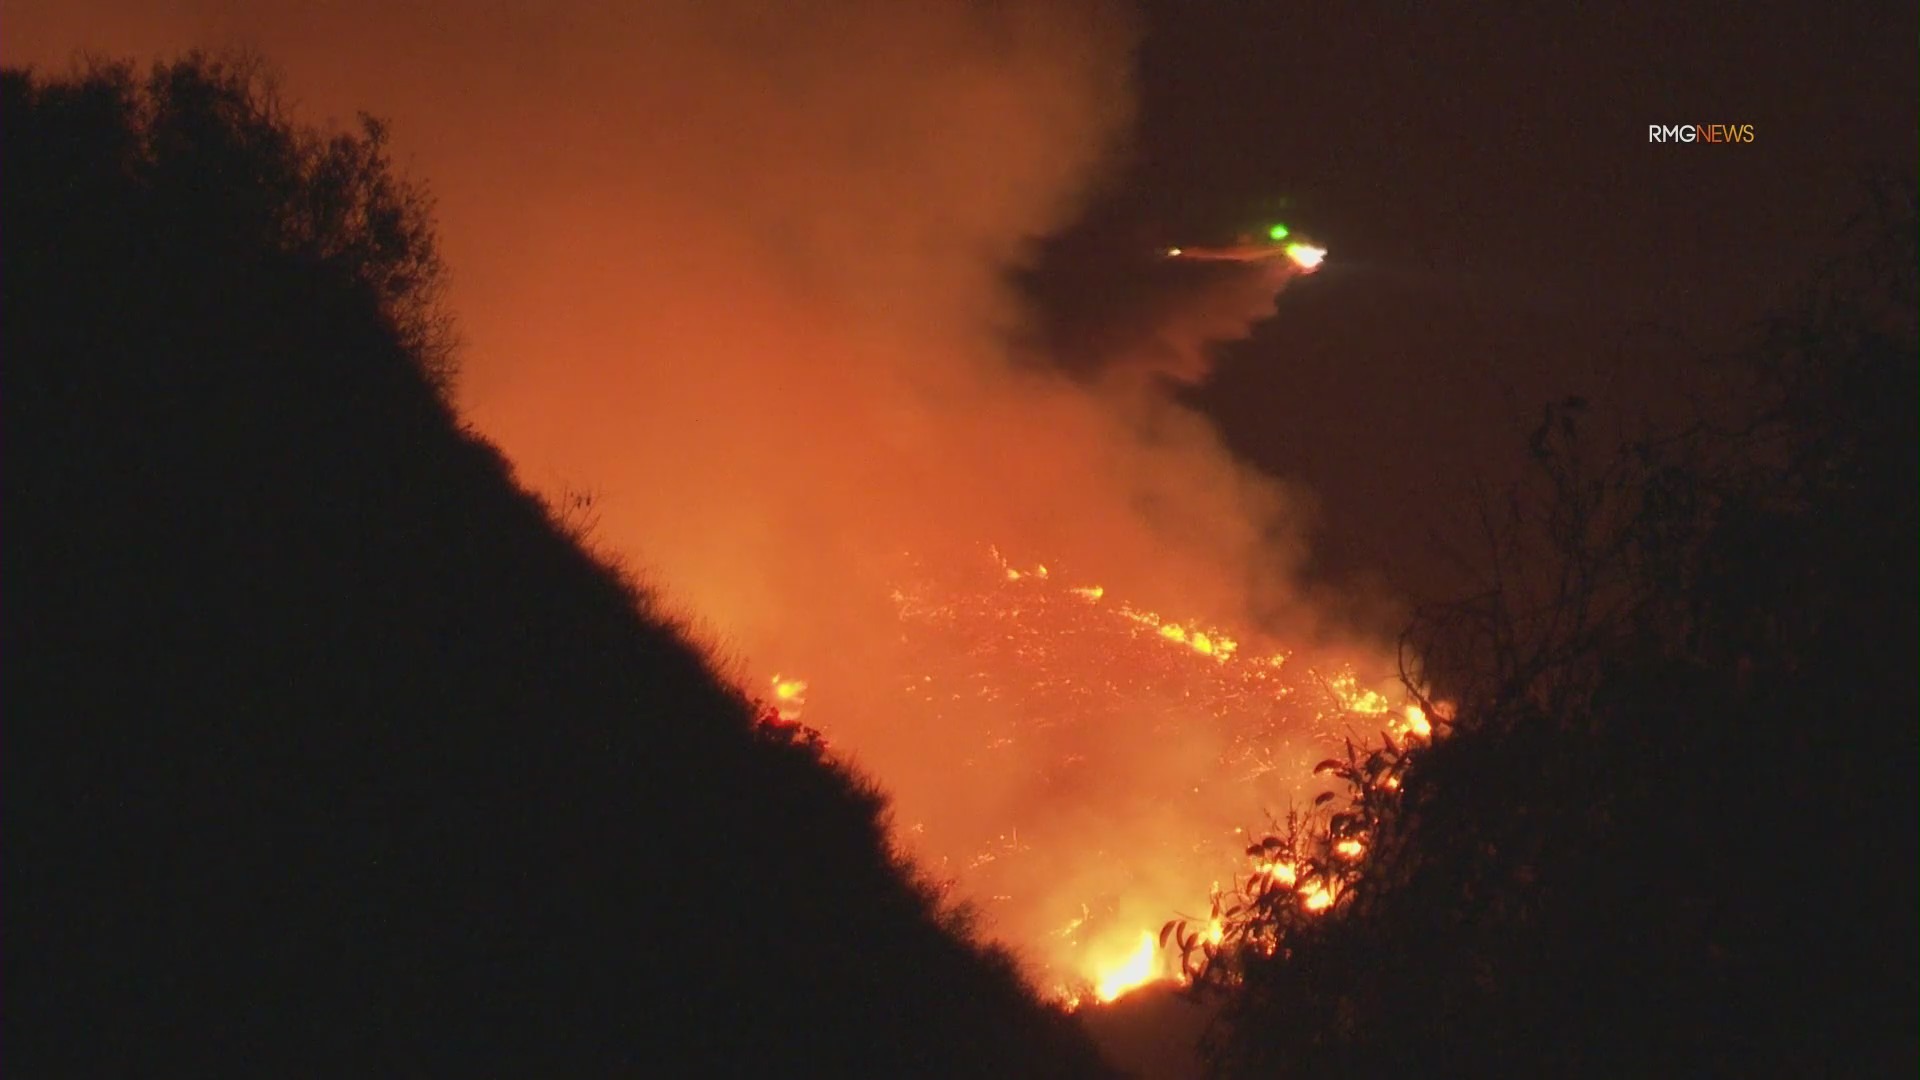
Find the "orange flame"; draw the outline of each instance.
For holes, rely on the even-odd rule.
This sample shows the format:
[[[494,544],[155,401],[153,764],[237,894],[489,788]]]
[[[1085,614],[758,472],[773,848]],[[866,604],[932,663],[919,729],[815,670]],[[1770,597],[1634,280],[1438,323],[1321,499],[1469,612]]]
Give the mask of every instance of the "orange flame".
[[[994,572],[982,577],[953,566],[916,570],[890,587],[910,668],[897,676],[911,706],[899,723],[925,725],[927,740],[946,740],[954,769],[1018,769],[1046,763],[1018,747],[1059,747],[1057,771],[1070,795],[1082,784],[1103,809],[1116,805],[1112,791],[1145,783],[1120,820],[1107,813],[1068,815],[1102,822],[1094,832],[1075,832],[1046,817],[1025,842],[1011,819],[986,819],[934,806],[912,807],[915,825],[904,838],[916,855],[975,902],[990,902],[996,931],[1037,960],[1070,1008],[1083,998],[1107,1002],[1149,982],[1186,980],[1177,956],[1156,950],[1153,932],[1121,929],[1153,925],[1207,894],[1195,886],[1230,862],[1234,848],[1206,840],[1212,827],[1227,833],[1248,812],[1309,794],[1314,753],[1301,739],[1339,736],[1343,718],[1388,716],[1396,710],[1350,670],[1292,672],[1289,653],[1268,648],[1241,653],[1239,640],[1219,628],[1109,601],[1105,586],[1072,582],[1059,566],[1012,564],[993,550]],[[1329,910],[1336,899],[1326,884],[1300,886],[1298,865],[1269,859],[1259,870],[1311,912]],[[1140,774],[1148,746],[1181,747],[1196,724],[1204,752]],[[797,717],[809,684],[801,679],[775,675],[772,694],[782,720]],[[1061,780],[980,771],[981,784],[1047,784],[1046,812],[1074,808],[1050,792]],[[1432,731],[1417,708],[1406,708],[1390,725],[1400,737]],[[1217,917],[1200,930],[1199,942],[1223,948],[1229,928]],[[1349,837],[1335,849],[1348,862],[1365,856],[1365,840]],[[1314,686],[1326,688],[1328,706],[1315,706]],[[1148,725],[1165,736],[1140,744]],[[1134,775],[1107,773],[1114,764]]]
[[[798,719],[805,704],[805,696],[808,684],[805,680],[785,678],[779,674],[775,674],[771,680],[777,716],[783,721],[791,723]]]
[[[1110,1003],[1126,993],[1156,980],[1156,952],[1154,936],[1151,932],[1143,932],[1135,948],[1123,958],[1100,971],[1095,979],[1095,996],[1101,1003]]]

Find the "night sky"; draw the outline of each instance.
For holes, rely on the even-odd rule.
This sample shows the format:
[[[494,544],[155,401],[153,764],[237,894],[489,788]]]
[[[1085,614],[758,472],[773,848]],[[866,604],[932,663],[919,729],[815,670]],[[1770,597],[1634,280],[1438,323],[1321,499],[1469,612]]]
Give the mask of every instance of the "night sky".
[[[1245,458],[1310,492],[1317,505],[1316,571],[1346,584],[1372,577],[1391,595],[1431,596],[1461,587],[1436,540],[1462,546],[1472,483],[1502,484],[1516,475],[1525,434],[1545,401],[1580,393],[1624,432],[1645,412],[1671,415],[1689,393],[1706,393],[1685,361],[1724,347],[1827,255],[1874,164],[1910,168],[1916,157],[1915,13],[1910,5],[1664,3],[1602,8],[1518,7],[1491,19],[1476,5],[1373,6],[1336,12],[1286,5],[1167,2],[1146,5],[1138,24],[1137,119],[1096,200],[1041,269],[1039,291],[1063,322],[1107,319],[1140,285],[1139,258],[1160,245],[1224,236],[1283,217],[1334,251],[1326,271],[1280,298],[1279,309],[1196,396]],[[477,123],[446,88],[484,30],[425,14],[417,67],[390,65],[329,33],[331,8],[13,3],[7,12],[6,59],[61,66],[81,47],[122,55],[239,42],[260,46],[310,112],[341,117],[363,107],[398,119],[403,146],[431,169]],[[1652,123],[1753,124],[1751,144],[1650,145]],[[447,238],[458,275],[463,251],[528,244],[527,223],[490,215],[484,241],[469,228]],[[484,275],[467,274],[458,315],[482,324],[496,299]],[[524,76],[564,47],[562,27],[527,40]],[[427,175],[455,206],[472,177]],[[469,382],[484,397],[490,376],[483,356]]]
[[[1443,593],[1460,585],[1429,533],[1458,546],[1472,478],[1503,484],[1522,466],[1524,438],[1544,402],[1579,393],[1629,429],[1642,413],[1671,416],[1687,392],[1711,393],[1680,365],[1726,347],[1831,253],[1840,223],[1862,207],[1861,182],[1875,164],[1910,170],[1916,157],[1915,11],[1908,4],[1516,6],[1490,18],[1476,5],[1367,5],[1367,15],[1292,5],[1152,4],[1141,56],[1141,113],[1134,171],[1090,230],[1117,230],[1122,243],[1177,243],[1186,230],[1236,230],[1276,216],[1314,232],[1334,253],[1322,274],[1281,296],[1279,315],[1235,351],[1203,398],[1243,455],[1314,490],[1322,505],[1317,559],[1335,575],[1384,572],[1396,592]],[[1648,124],[1752,123],[1752,144],[1650,145]]]

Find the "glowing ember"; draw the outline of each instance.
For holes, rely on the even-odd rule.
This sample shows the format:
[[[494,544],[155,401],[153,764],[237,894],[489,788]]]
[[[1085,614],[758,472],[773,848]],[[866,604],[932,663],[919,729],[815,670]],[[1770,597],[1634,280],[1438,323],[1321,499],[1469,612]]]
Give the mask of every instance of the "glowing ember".
[[[1391,705],[1386,697],[1374,690],[1360,688],[1355,676],[1350,673],[1342,673],[1329,681],[1330,688],[1344,709],[1350,712],[1371,715],[1382,715],[1390,711]]]
[[[771,680],[776,711],[779,718],[784,721],[791,722],[797,720],[805,703],[805,695],[808,685],[804,680],[785,678],[776,673]]]
[[[1355,732],[1374,732],[1395,707],[1348,668],[1293,657],[1269,642],[1247,645],[1220,628],[1115,602],[1105,586],[1074,580],[1068,566],[1012,563],[993,550],[985,563],[910,564],[889,591],[900,622],[901,668],[878,673],[902,693],[888,720],[905,744],[958,777],[940,802],[901,808],[916,825],[900,838],[932,873],[984,908],[990,931],[1036,961],[1035,981],[1054,986],[1069,1005],[1084,997],[1105,1002],[1149,981],[1181,978],[1174,941],[1162,956],[1152,932],[1178,911],[1207,906],[1206,884],[1231,866],[1256,821],[1310,803],[1331,782],[1315,779],[1311,764]],[[1303,888],[1295,862],[1268,860],[1259,870],[1314,912],[1332,907],[1333,895],[1317,880]],[[773,682],[774,703],[784,718],[805,699],[806,682],[784,677]],[[1224,948],[1231,929],[1217,918],[1194,929],[1203,945]],[[1366,849],[1356,837],[1338,855],[1358,860]]]

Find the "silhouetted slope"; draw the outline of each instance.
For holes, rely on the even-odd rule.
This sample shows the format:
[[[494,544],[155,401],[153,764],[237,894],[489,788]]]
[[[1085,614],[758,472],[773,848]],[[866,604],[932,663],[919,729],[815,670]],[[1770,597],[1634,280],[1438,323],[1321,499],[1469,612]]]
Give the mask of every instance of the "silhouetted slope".
[[[437,385],[445,357],[431,302],[433,266],[416,196],[387,182],[375,138],[312,145],[256,108],[237,75],[191,62],[141,83],[122,73],[49,83],[9,71],[4,83],[4,549],[7,1064],[24,1075],[599,1072],[760,1075],[1097,1075],[1102,1069],[1076,1027],[1030,1000],[1004,959],[969,944],[888,856],[876,792],[752,725],[751,707],[718,684],[701,657],[620,579],[565,538],[491,447],[458,429]]]
[[[1199,1044],[1218,1011],[1216,1003],[1196,1000],[1182,987],[1162,982],[1141,987],[1109,1003],[1088,1003],[1077,1012],[1087,1031],[1110,1060],[1122,1065],[1141,1080],[1193,1080],[1205,1073]]]
[[[1450,735],[1411,755],[1398,792],[1376,779],[1360,785],[1372,821],[1369,858],[1338,909],[1306,918],[1284,891],[1268,923],[1280,929],[1274,955],[1246,957],[1227,1000],[1218,1064],[1227,1075],[1692,1076],[1910,1075],[1916,1068],[1920,973],[1916,763],[1920,761],[1918,490],[1915,202],[1911,183],[1887,188],[1858,250],[1828,268],[1752,347],[1725,363],[1743,393],[1722,405],[1739,419],[1598,451],[1580,433],[1578,401],[1550,410],[1531,448],[1544,479],[1539,498],[1519,502],[1518,541],[1499,546],[1500,572],[1487,594],[1423,617],[1410,637],[1440,695],[1460,706]]]

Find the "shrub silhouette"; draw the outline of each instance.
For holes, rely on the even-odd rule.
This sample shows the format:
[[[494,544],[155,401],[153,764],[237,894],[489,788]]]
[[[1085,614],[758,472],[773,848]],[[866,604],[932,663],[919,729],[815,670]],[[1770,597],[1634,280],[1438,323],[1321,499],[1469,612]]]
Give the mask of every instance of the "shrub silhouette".
[[[1542,480],[1490,517],[1487,587],[1480,596],[1422,614],[1408,634],[1409,684],[1453,703],[1452,719],[1432,745],[1363,747],[1326,767],[1346,780],[1349,794],[1248,853],[1321,871],[1341,892],[1328,914],[1306,915],[1297,892],[1254,874],[1228,902],[1220,947],[1176,924],[1204,988],[1222,992],[1225,1018],[1209,1049],[1221,1075],[1902,1075],[1915,1069],[1916,945],[1916,471],[1915,206],[1911,185],[1880,186],[1854,253],[1831,266],[1724,371],[1739,391],[1734,425],[1705,423],[1601,454],[1583,432],[1578,399],[1550,407],[1531,447]],[[1368,839],[1365,864],[1343,867],[1328,848],[1348,833]]]
[[[424,194],[389,172],[380,124],[324,138],[288,123],[255,66],[194,56],[139,77],[125,65],[51,79],[8,70],[0,87],[6,175],[0,229],[4,250],[4,619],[9,1064],[29,1075],[199,1074],[1104,1075],[1077,1027],[1029,998],[1006,956],[980,947],[889,850],[878,790],[827,763],[807,739],[767,730],[642,592],[579,548],[487,444],[460,429],[445,400],[453,354]]]

